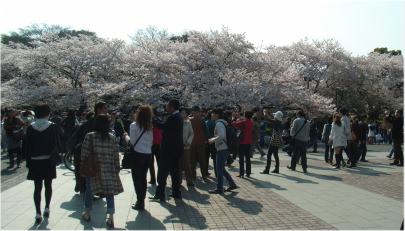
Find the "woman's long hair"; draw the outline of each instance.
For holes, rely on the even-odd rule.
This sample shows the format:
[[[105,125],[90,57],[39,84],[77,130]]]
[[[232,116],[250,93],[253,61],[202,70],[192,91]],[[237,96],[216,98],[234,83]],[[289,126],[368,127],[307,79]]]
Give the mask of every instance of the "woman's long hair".
[[[96,115],[94,122],[94,130],[101,135],[102,140],[105,140],[109,138],[110,126],[110,118],[108,115],[102,114],[97,116]]]
[[[143,130],[147,131],[152,130],[152,117],[153,113],[152,112],[152,108],[148,105],[143,105],[138,108],[138,110],[135,120],[140,129]]]
[[[335,113],[333,117],[333,122],[339,126],[343,125],[341,123],[341,114],[339,113]]]

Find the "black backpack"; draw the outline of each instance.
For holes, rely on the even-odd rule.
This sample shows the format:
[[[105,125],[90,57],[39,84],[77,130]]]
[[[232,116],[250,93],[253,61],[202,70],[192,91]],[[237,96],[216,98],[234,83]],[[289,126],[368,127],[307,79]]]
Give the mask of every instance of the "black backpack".
[[[229,124],[227,125],[223,122],[222,121],[218,121],[221,123],[225,126],[226,130],[226,137],[227,141],[226,142],[229,150],[233,150],[238,144],[238,139],[236,129],[230,125]]]

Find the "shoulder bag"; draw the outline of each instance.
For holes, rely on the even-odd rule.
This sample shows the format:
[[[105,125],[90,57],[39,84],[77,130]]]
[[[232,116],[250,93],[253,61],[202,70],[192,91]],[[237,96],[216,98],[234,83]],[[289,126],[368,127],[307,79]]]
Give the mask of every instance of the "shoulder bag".
[[[291,139],[290,141],[290,145],[293,146],[295,143],[295,139],[296,137],[300,132],[306,124],[307,122],[306,118],[302,126],[301,127]]]
[[[141,134],[136,141],[134,145],[130,145],[128,149],[124,152],[124,155],[121,164],[121,168],[124,169],[129,169],[133,168],[134,158],[134,149],[141,138],[145,132],[145,130],[143,130]]]

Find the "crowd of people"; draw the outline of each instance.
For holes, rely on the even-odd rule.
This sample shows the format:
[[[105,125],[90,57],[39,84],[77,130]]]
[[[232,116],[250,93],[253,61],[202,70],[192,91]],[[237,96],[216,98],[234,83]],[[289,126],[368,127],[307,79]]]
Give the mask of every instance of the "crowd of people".
[[[110,227],[114,226],[114,196],[124,192],[119,173],[122,168],[130,168],[137,199],[132,209],[144,211],[147,186],[147,173],[151,174],[149,184],[157,185],[154,196],[149,199],[163,202],[167,200],[165,191],[168,176],[171,176],[171,198],[182,199],[181,187],[183,179],[187,187],[193,187],[197,180],[197,166],[200,172],[202,181],[206,183],[213,173],[216,179],[216,187],[209,191],[210,194],[223,194],[239,188],[225,166],[231,166],[237,158],[239,162],[239,178],[250,177],[252,173],[251,160],[256,148],[262,158],[266,156],[265,148],[267,148],[267,161],[264,169],[260,174],[269,174],[273,157],[276,163],[271,173],[280,173],[279,149],[291,156],[291,163],[286,167],[294,172],[299,164],[305,174],[308,170],[307,159],[307,149],[312,148],[317,152],[319,138],[325,147],[325,161],[337,169],[344,167],[355,168],[359,161],[366,162],[367,147],[374,128],[367,123],[366,117],[350,113],[344,108],[330,116],[323,125],[318,119],[309,120],[303,110],[296,111],[296,118],[287,117],[281,110],[270,114],[270,109],[236,110],[217,108],[208,110],[195,106],[190,109],[182,107],[178,100],[170,100],[164,108],[141,105],[131,112],[124,115],[118,110],[110,111],[105,101],[95,104],[94,111],[86,113],[70,110],[65,113],[52,112],[48,105],[38,105],[34,110],[21,112],[10,108],[2,113],[2,150],[7,150],[10,161],[10,169],[15,168],[15,155],[17,169],[25,158],[28,169],[27,179],[34,181],[34,200],[36,211],[35,222],[40,223],[44,217],[49,217],[50,213],[49,207],[52,195],[52,180],[56,178],[56,166],[61,162],[60,153],[73,152],[75,169],[75,192],[83,194],[84,211],[82,215],[83,220],[90,221],[93,196],[106,198],[107,206],[106,224]],[[397,110],[394,114],[386,113],[379,130],[385,130],[387,139],[392,140],[393,165],[403,166],[403,110]],[[41,212],[41,192],[45,185],[45,210]],[[210,173],[209,164],[211,157],[214,171]],[[224,177],[229,187],[224,188]],[[120,152],[125,153],[121,161]]]

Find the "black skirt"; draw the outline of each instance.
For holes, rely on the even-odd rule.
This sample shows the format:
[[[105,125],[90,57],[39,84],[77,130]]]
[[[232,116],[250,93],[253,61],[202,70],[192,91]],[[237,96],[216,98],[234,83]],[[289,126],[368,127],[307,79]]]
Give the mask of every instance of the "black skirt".
[[[36,180],[55,179],[56,177],[56,166],[52,164],[50,160],[48,159],[46,160],[31,160],[30,166],[28,172],[27,179],[30,180]]]

